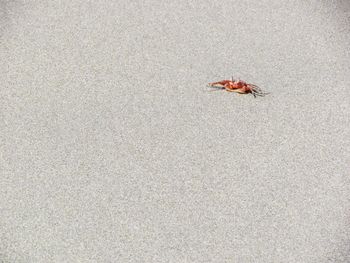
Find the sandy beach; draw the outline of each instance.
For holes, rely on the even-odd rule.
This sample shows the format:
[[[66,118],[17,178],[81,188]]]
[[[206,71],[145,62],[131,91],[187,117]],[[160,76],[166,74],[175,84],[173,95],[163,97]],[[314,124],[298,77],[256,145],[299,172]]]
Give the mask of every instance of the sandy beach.
[[[282,262],[311,263],[350,262],[350,31],[350,5],[346,0],[324,1],[237,0],[209,1],[182,0],[176,1],[106,1],[75,0],[45,1],[1,0],[0,8],[0,262],[172,262],[176,263],[189,262]],[[261,86],[269,95],[257,98],[223,91],[211,92],[208,83],[233,77]]]

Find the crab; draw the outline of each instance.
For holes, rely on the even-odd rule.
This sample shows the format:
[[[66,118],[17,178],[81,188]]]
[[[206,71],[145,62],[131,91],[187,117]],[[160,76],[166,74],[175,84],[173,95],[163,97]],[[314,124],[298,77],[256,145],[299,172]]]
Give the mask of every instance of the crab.
[[[232,78],[232,80],[224,80],[216,82],[209,83],[208,85],[213,88],[215,88],[219,90],[225,90],[229,92],[234,92],[242,94],[252,94],[254,97],[259,96],[264,96],[268,94],[269,93],[264,92],[256,85],[247,83],[247,82],[240,80],[236,80]]]

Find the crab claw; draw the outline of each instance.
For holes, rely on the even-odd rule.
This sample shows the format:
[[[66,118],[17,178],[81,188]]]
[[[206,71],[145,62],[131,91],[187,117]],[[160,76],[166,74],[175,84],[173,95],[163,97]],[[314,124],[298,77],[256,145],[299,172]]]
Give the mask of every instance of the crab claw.
[[[208,83],[208,86],[212,88],[219,89],[224,89],[224,85],[222,83],[218,82],[214,82],[212,83]]]
[[[209,86],[214,87],[222,87],[225,85],[223,83],[219,82],[211,82],[213,83],[208,83]]]

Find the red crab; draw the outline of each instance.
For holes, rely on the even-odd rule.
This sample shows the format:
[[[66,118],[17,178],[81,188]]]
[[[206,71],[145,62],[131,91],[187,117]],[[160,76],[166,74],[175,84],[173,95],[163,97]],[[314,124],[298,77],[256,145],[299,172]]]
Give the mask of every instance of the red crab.
[[[232,77],[232,80],[224,80],[217,82],[209,83],[209,86],[213,88],[220,89],[225,89],[226,91],[239,93],[242,94],[246,94],[251,93],[254,97],[259,96],[264,96],[268,94],[269,93],[264,92],[257,86],[253,84],[249,84],[241,80],[234,80]]]

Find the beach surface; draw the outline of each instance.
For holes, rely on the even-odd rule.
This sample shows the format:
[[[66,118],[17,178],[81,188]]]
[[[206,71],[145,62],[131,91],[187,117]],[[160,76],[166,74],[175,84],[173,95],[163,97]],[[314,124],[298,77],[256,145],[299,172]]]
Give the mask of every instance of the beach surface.
[[[1,0],[0,8],[0,262],[243,262],[304,262],[311,263],[350,262],[350,22],[350,4],[345,1],[285,1],[275,0],[247,1],[243,0],[201,1],[190,0],[168,1],[147,0],[143,1],[93,1],[73,0],[47,1]],[[222,91],[211,92],[208,83],[233,77],[258,85],[270,95],[258,98]]]

